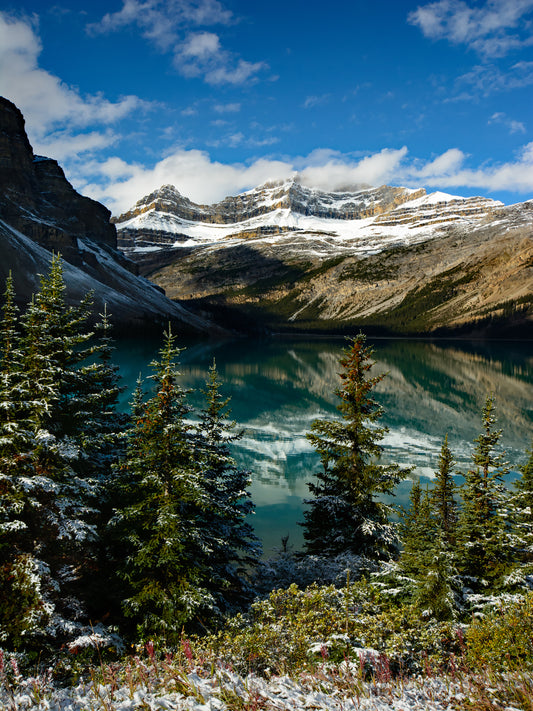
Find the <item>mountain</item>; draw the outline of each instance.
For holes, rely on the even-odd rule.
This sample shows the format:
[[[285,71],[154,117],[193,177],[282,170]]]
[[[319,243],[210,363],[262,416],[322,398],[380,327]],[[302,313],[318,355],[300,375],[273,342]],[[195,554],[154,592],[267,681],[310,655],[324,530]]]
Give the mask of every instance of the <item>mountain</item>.
[[[451,334],[532,337],[533,333],[533,200],[511,206],[483,197],[465,198],[444,193],[385,186],[329,193],[304,187],[297,179],[270,183],[212,205],[196,205],[167,184],[144,198],[115,220],[119,245],[149,278],[192,308],[237,327],[277,330],[301,330],[352,331],[358,327],[377,332],[403,334]]]
[[[160,331],[171,321],[175,323],[180,331],[205,332],[213,326],[165,296],[163,291],[138,274],[138,267],[117,250],[116,227],[111,223],[109,210],[99,203],[78,194],[66,179],[62,169],[55,160],[35,155],[26,135],[24,119],[17,106],[0,96],[0,255],[0,285],[12,272],[18,301],[25,305],[40,285],[39,274],[47,274],[53,251],[64,258],[64,275],[67,287],[67,299],[71,304],[77,301],[89,290],[94,290],[95,314],[102,312],[105,302],[114,322],[119,329],[154,328]]]

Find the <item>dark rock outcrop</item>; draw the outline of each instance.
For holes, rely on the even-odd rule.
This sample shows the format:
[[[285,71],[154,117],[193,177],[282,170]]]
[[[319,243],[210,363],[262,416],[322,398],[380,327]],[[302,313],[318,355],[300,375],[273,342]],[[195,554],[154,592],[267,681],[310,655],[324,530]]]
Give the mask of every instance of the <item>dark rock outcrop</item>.
[[[110,211],[98,202],[78,194],[67,180],[56,160],[34,155],[26,134],[24,118],[16,105],[0,96],[0,213],[6,222],[48,250],[59,252],[68,262],[81,264],[79,252],[78,238],[84,237],[98,244],[117,249],[116,229],[110,221]]]
[[[105,206],[76,192],[55,160],[34,155],[25,131],[24,119],[18,108],[7,99],[0,97],[0,287],[9,273],[13,275],[18,302],[25,305],[40,285],[40,274],[47,273],[52,253],[59,253],[65,261],[64,274],[67,287],[67,300],[71,303],[78,301],[89,289],[94,292],[94,315],[101,313],[105,303],[119,329],[146,328],[161,330],[171,322],[176,323],[179,331],[214,332],[221,330],[166,298],[162,289],[138,276],[138,267],[117,250],[117,236],[115,227],[110,221],[110,212]]]

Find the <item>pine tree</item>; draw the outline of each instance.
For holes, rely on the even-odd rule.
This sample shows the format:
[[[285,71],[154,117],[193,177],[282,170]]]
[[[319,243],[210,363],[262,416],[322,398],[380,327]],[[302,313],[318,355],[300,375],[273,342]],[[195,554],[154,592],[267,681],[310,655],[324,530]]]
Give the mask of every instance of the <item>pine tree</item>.
[[[359,334],[351,343],[341,359],[341,386],[334,391],[340,400],[338,407],[342,420],[317,419],[313,423],[308,438],[320,456],[322,469],[308,486],[314,498],[307,501],[309,508],[304,514],[304,536],[308,553],[331,556],[348,551],[374,559],[388,558],[396,549],[397,538],[393,525],[387,520],[391,508],[376,498],[382,494],[392,494],[396,485],[408,472],[395,465],[384,465],[377,463],[382,451],[380,443],[388,429],[377,424],[382,415],[382,409],[372,397],[372,391],[386,375],[369,376],[369,372],[374,364],[371,359],[372,353],[363,334]]]
[[[28,453],[34,443],[30,422],[28,418],[30,393],[27,382],[20,370],[21,354],[18,341],[17,310],[14,301],[13,281],[10,274],[7,280],[2,312],[0,362],[0,645],[9,648],[19,648],[25,635],[31,635],[41,626],[45,625],[48,618],[48,610],[42,596],[37,563],[27,545],[28,526],[25,520],[25,494],[24,477],[29,474]]]
[[[439,467],[435,475],[435,485],[432,490],[431,495],[432,510],[436,520],[437,525],[447,543],[451,544],[454,540],[457,521],[457,504],[454,497],[456,487],[453,480],[452,470],[455,463],[455,459],[448,445],[448,436],[446,435],[442,445],[439,460]]]
[[[91,349],[91,362],[82,366],[81,371],[85,380],[85,384],[80,399],[82,409],[80,413],[83,417],[83,425],[80,444],[84,453],[85,467],[94,476],[107,477],[117,459],[120,442],[120,433],[126,423],[126,418],[117,413],[118,398],[124,388],[119,385],[118,367],[112,363],[114,347],[110,317],[105,306],[104,313],[100,315],[101,320],[95,327],[97,342]]]
[[[200,474],[203,487],[207,496],[207,507],[200,514],[199,522],[202,535],[202,546],[198,553],[199,557],[204,560],[208,576],[204,584],[217,602],[218,609],[223,613],[232,611],[251,599],[253,591],[249,584],[247,572],[256,565],[261,549],[260,543],[246,519],[255,509],[247,489],[251,483],[249,471],[238,468],[230,452],[229,444],[239,438],[242,433],[235,433],[236,423],[228,420],[229,412],[227,408],[230,399],[222,396],[215,362],[212,364],[204,393],[206,401],[205,407],[200,414],[200,422],[195,433],[197,458],[200,463]]]
[[[426,552],[424,570],[418,575],[413,598],[414,603],[425,617],[433,617],[438,620],[447,620],[455,618],[459,607],[457,589],[457,572],[455,566],[455,559],[442,531],[437,530],[433,540]]]
[[[192,625],[198,616],[213,606],[213,598],[203,585],[206,575],[203,561],[194,558],[202,543],[202,535],[196,517],[208,507],[208,501],[202,487],[191,435],[191,425],[184,419],[190,410],[185,401],[186,393],[178,384],[177,360],[181,351],[174,346],[175,338],[168,329],[159,359],[152,363],[155,392],[143,403],[137,389],[134,405],[135,416],[128,436],[126,454],[120,469],[122,506],[118,508],[111,524],[115,536],[121,543],[124,561],[119,567],[119,575],[124,587],[123,613],[133,621],[141,640],[158,635],[171,645],[178,641],[184,625]]]
[[[513,551],[514,566],[506,582],[513,587],[517,585],[530,589],[533,582],[533,445],[532,445],[527,462],[519,468],[520,476],[514,483],[514,490],[509,499],[509,513],[511,532],[511,543]]]
[[[36,645],[53,639],[58,644],[74,637],[88,621],[85,603],[88,579],[93,576],[96,563],[97,525],[102,489],[89,455],[94,453],[89,436],[94,416],[93,397],[96,387],[93,367],[83,363],[94,350],[87,344],[92,335],[87,326],[90,300],[89,296],[77,307],[67,306],[60,257],[53,257],[49,275],[41,276],[41,286],[21,318],[18,330],[14,328],[13,299],[9,283],[6,293],[3,327],[2,400],[9,403],[10,421],[1,421],[0,456],[6,486],[16,499],[17,519],[8,521],[10,534],[4,540],[14,556],[22,562],[26,577],[33,580],[34,600],[38,599],[41,612],[39,628],[26,635],[29,646],[33,637]]]
[[[436,523],[431,514],[430,498],[427,490],[423,493],[419,481],[415,481],[410,491],[410,504],[408,509],[402,512],[399,529],[402,548],[399,564],[402,571],[408,575],[417,578],[423,575],[428,563],[437,529]]]
[[[445,525],[447,520],[453,521],[453,516],[448,516],[453,508],[447,494],[451,494],[451,489],[445,485],[452,459],[446,438],[441,451],[438,476],[442,477],[437,485],[441,490],[435,496],[435,489],[425,491],[423,496],[418,481],[413,486],[410,498],[410,508],[403,514],[400,526],[401,538],[403,547],[398,566],[411,580],[410,587],[414,604],[424,616],[430,616],[440,620],[453,619],[456,615],[457,604],[455,558],[450,543],[451,527]]]
[[[504,572],[508,563],[509,553],[505,519],[499,513],[505,509],[505,492],[503,477],[509,470],[503,458],[503,453],[498,453],[497,449],[502,430],[493,429],[496,423],[494,397],[490,395],[486,400],[482,413],[482,433],[474,440],[476,444],[472,457],[474,467],[467,472],[461,491],[463,503],[458,525],[457,544],[458,567],[462,575],[466,576],[474,587],[478,587],[483,579],[493,584]]]

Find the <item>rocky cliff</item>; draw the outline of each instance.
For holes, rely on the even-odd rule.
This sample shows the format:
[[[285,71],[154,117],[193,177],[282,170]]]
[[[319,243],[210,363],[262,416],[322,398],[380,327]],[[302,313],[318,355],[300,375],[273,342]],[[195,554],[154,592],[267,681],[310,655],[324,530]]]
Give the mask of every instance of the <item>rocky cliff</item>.
[[[138,267],[117,250],[116,227],[111,223],[109,210],[98,202],[78,194],[66,179],[62,169],[55,160],[34,155],[26,134],[23,116],[16,106],[5,98],[0,98],[0,286],[10,271],[13,275],[18,299],[24,305],[39,287],[39,274],[47,273],[52,253],[60,253],[66,263],[64,271],[69,301],[75,302],[88,290],[94,290],[95,312],[101,312],[105,302],[119,328],[166,326],[170,320],[179,323],[181,330],[208,331],[210,324],[166,298],[162,290],[138,275]]]
[[[149,277],[164,288],[169,296],[238,327],[276,330],[299,329],[350,331],[361,327],[383,333],[480,335],[533,337],[533,200],[510,207],[483,197],[470,198],[394,187],[362,188],[354,192],[330,193],[309,189],[293,180],[280,183],[272,183],[211,206],[199,206],[182,197],[172,186],[165,186],[137,203],[133,209],[116,220],[119,243]]]

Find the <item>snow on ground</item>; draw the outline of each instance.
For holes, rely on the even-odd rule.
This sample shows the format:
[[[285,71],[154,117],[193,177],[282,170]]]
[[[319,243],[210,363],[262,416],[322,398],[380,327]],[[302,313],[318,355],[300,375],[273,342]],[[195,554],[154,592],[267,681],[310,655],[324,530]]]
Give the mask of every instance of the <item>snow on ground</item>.
[[[65,689],[44,689],[37,680],[28,679],[11,693],[0,687],[0,703],[6,711],[132,711],[139,709],[189,711],[224,711],[239,708],[252,708],[285,711],[302,711],[309,708],[318,711],[442,711],[460,706],[466,699],[462,684],[437,678],[417,679],[402,682],[386,680],[378,683],[361,683],[357,674],[342,666],[331,674],[326,667],[314,675],[301,676],[297,681],[285,676],[267,680],[253,675],[242,677],[228,669],[220,668],[208,677],[195,670],[176,673],[174,679],[167,679],[164,686],[148,672],[143,683],[117,685],[99,683],[95,680]]]

